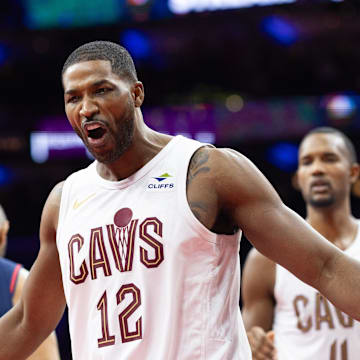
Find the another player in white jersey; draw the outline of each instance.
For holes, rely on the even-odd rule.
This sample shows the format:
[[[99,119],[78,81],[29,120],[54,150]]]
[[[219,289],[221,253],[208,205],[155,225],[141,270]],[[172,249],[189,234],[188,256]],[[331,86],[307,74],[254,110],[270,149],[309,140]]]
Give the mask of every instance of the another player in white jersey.
[[[313,285],[353,317],[360,318],[360,264],[345,255],[316,232],[300,217],[285,206],[269,183],[249,160],[232,150],[219,149],[180,137],[173,137],[153,131],[145,125],[140,108],[144,99],[144,86],[137,78],[133,62],[127,51],[117,44],[100,41],[86,44],[75,50],[65,62],[62,75],[66,113],[69,121],[96,160],[88,168],[75,173],[54,188],[45,204],[40,225],[41,246],[20,302],[0,320],[0,360],[21,360],[31,353],[56,325],[68,303],[73,354],[74,360],[206,360],[250,360],[251,355],[239,309],[239,244],[241,228],[260,251],[292,271],[303,280]]]
[[[246,328],[249,330],[256,326],[263,328],[265,332],[273,328],[275,335],[275,344],[279,360],[295,359],[300,360],[316,359],[321,360],[354,360],[359,358],[360,350],[360,323],[342,312],[332,305],[321,292],[299,280],[282,266],[277,265],[254,249],[250,253],[245,265],[243,277],[243,307],[242,312]],[[355,149],[349,138],[337,129],[322,127],[313,130],[304,137],[299,147],[299,163],[296,175],[296,182],[306,203],[307,214],[306,221],[337,247],[353,258],[360,259],[360,238],[359,221],[351,215],[350,197],[351,187],[358,178],[359,172]],[[257,359],[257,351],[261,353],[261,344],[254,353],[254,358]]]

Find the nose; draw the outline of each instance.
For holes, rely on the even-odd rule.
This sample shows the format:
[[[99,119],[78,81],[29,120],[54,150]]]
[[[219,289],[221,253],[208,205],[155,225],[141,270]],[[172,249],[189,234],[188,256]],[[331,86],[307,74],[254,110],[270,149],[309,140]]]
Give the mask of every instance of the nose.
[[[319,175],[323,175],[325,172],[325,170],[323,164],[320,160],[317,160],[313,162],[311,170],[312,175],[316,175],[315,176]]]
[[[92,100],[88,98],[84,98],[82,104],[81,108],[79,113],[81,117],[84,117],[89,119],[91,118],[98,113],[99,110],[97,105]]]

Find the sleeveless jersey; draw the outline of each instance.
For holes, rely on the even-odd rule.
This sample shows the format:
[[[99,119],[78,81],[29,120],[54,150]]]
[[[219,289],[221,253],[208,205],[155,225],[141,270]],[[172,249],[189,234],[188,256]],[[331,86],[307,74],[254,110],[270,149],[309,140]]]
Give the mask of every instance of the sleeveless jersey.
[[[13,306],[12,300],[14,293],[19,272],[21,265],[14,262],[10,260],[4,258],[0,258],[0,295],[1,293],[0,300],[0,316],[4,315],[7,311],[11,309]]]
[[[281,266],[276,265],[276,279],[274,291],[276,302],[274,317],[275,343],[277,348],[279,360],[307,360],[311,359],[322,360],[352,360],[359,359],[360,353],[360,323],[338,310],[314,288],[302,282]],[[360,260],[360,233],[359,229],[356,238],[345,253]]]
[[[188,166],[193,153],[204,144],[177,135],[160,152],[143,167],[128,178],[117,182],[108,181],[100,177],[96,170],[96,161],[86,168],[70,175],[64,183],[60,208],[57,239],[65,295],[69,311],[69,325],[74,360],[226,360],[251,360],[251,354],[239,310],[240,276],[239,254],[241,231],[234,235],[219,235],[211,232],[196,219],[187,203],[186,184]]]

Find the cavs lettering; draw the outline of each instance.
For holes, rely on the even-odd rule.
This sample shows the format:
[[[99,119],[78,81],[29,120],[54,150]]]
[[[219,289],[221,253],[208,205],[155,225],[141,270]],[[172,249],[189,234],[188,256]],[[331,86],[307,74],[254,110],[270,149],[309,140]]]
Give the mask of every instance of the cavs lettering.
[[[351,328],[354,324],[354,320],[331,305],[329,301],[316,291],[315,296],[315,306],[313,314],[309,314],[307,307],[310,300],[306,296],[300,295],[296,296],[293,302],[294,309],[297,319],[297,328],[305,333],[314,328],[319,331],[323,327],[328,327],[328,329],[334,329],[336,325],[345,328]],[[304,310],[308,315],[306,318],[303,314]]]
[[[310,302],[311,302],[309,298],[303,295],[297,295],[293,301],[293,306],[297,321],[297,328],[304,334],[313,329],[320,332],[322,329],[331,330],[338,327],[345,328],[354,328],[354,321],[353,319],[336,308],[324,297],[319,292],[314,292],[315,296],[314,302],[315,306],[312,312],[309,311]],[[346,340],[341,343],[333,342],[329,350],[330,356],[330,360],[338,360],[336,354],[340,351],[340,360],[348,360],[348,351],[347,342]]]
[[[84,237],[79,233],[72,236],[68,243],[68,252],[70,263],[70,280],[76,285],[83,283],[88,279],[95,280],[101,276],[110,277],[115,271],[122,272],[130,272],[133,266],[135,245],[139,246],[140,254],[139,259],[141,264],[147,268],[154,268],[159,266],[164,259],[164,253],[161,241],[163,234],[163,224],[157,217],[149,217],[141,221],[133,218],[132,210],[128,208],[122,208],[115,213],[113,223],[93,228],[90,232],[89,244],[88,262],[84,259],[81,263],[77,260],[85,242]],[[119,315],[119,328],[122,343],[142,339],[142,320],[141,315],[136,321],[135,330],[129,331],[128,319],[141,304],[141,291],[134,283],[122,285],[117,292],[115,301],[118,306],[124,300],[126,295],[131,296],[132,301]],[[106,290],[100,298],[97,304],[97,309],[100,315],[102,337],[97,339],[98,347],[110,346],[115,344],[115,337],[109,328],[108,317],[108,303],[114,299],[108,299]],[[115,268],[111,268],[110,256],[114,259]],[[146,244],[152,248],[151,252],[141,245]],[[140,241],[138,245],[136,241],[137,236]]]

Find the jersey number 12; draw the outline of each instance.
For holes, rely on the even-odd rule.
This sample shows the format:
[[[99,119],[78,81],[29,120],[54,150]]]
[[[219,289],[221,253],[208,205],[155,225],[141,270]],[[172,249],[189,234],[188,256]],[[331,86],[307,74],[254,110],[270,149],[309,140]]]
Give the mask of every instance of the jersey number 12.
[[[123,343],[140,339],[142,338],[142,320],[141,316],[137,319],[134,332],[129,330],[128,319],[136,310],[141,304],[141,294],[139,289],[133,284],[126,284],[120,288],[116,295],[117,306],[125,299],[125,295],[129,294],[132,295],[132,301],[119,315],[119,327],[121,336],[121,340]],[[108,300],[106,291],[105,291],[97,304],[97,308],[101,313],[101,321],[102,337],[98,339],[98,347],[110,346],[115,344],[115,335],[111,335],[109,327],[108,316]]]

